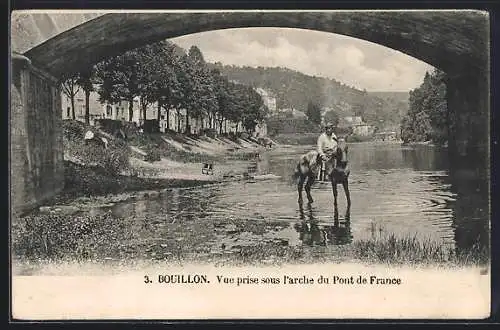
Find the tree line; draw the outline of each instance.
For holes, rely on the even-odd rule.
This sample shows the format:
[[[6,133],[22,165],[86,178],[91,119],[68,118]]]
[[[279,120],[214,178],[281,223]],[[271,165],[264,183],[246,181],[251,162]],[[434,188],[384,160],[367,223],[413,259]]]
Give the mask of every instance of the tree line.
[[[404,142],[419,142],[428,141],[439,144],[444,144],[448,139],[448,128],[450,124],[446,99],[446,94],[445,73],[436,69],[432,73],[427,72],[421,85],[410,92],[408,114],[402,119],[401,126],[401,137]]]
[[[217,68],[225,75],[232,79],[254,86],[259,86],[267,90],[272,91],[275,96],[278,109],[295,109],[306,113],[310,111],[311,103],[322,108],[330,108],[338,117],[353,116],[361,116],[364,121],[381,129],[399,127],[403,114],[407,112],[408,106],[408,101],[395,98],[381,97],[365,90],[360,90],[342,83],[334,79],[308,75],[290,69],[279,67],[257,67],[226,65],[219,63],[209,64]],[[313,115],[313,122],[317,121],[317,115]],[[335,116],[334,113],[327,116]]]
[[[166,111],[167,129],[170,129],[169,115],[171,110],[177,113],[178,127],[180,127],[181,111],[185,110],[186,124],[186,134],[190,131],[190,118],[201,120],[207,118],[211,129],[215,128],[214,122],[218,121],[221,134],[223,121],[240,122],[245,130],[253,131],[256,125],[264,119],[268,111],[260,95],[250,86],[230,81],[218,68],[210,67],[206,62],[200,48],[191,46],[188,52],[168,41],[162,41],[128,51],[120,55],[106,59],[89,68],[62,78],[62,90],[71,101],[72,118],[75,119],[74,99],[80,88],[85,92],[85,120],[88,124],[90,120],[89,97],[96,85],[100,103],[113,103],[128,101],[128,120],[132,121],[134,112],[133,103],[135,98],[139,98],[140,110],[145,119],[148,106],[157,103],[158,123],[160,121],[161,108]]]

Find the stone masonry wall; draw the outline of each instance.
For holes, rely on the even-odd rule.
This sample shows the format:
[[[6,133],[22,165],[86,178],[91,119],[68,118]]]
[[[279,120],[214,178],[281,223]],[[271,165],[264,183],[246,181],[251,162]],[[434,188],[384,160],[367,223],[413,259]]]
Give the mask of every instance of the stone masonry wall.
[[[63,152],[60,109],[60,91],[56,82],[48,76],[30,65],[26,60],[18,59],[13,59],[13,72],[11,86],[11,152],[10,157],[11,173],[11,206],[14,213],[28,209],[40,203],[53,196],[63,188],[64,182],[64,175]]]

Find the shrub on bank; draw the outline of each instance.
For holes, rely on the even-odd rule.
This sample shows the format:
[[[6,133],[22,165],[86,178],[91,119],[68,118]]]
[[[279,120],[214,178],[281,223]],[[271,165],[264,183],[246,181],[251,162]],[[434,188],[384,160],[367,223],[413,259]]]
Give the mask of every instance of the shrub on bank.
[[[107,149],[106,149],[101,146],[97,146],[92,143],[86,144],[83,142],[73,145],[69,153],[74,157],[75,157],[85,164],[91,166],[103,168],[110,176],[115,176],[129,169],[129,156],[130,152],[126,143],[110,144]]]
[[[63,134],[65,154],[76,159],[84,165],[103,168],[109,175],[115,176],[129,169],[129,158],[130,152],[128,148],[127,142],[120,139],[115,139],[107,135],[108,145],[106,149],[100,144],[93,141],[84,142],[84,136],[86,131],[90,130],[99,136],[102,135],[94,127],[78,121],[72,120],[65,120],[63,123]]]
[[[215,129],[208,128],[200,130],[200,135],[205,136],[212,138],[216,138],[218,135],[217,130]]]
[[[90,128],[90,126],[88,126],[84,123],[74,120],[63,120],[63,137],[68,140],[71,141],[77,141],[83,139],[86,129]]]
[[[151,162],[160,161],[161,159],[162,154],[157,146],[156,148],[153,147],[151,148],[147,149],[146,152],[145,160],[149,162]]]

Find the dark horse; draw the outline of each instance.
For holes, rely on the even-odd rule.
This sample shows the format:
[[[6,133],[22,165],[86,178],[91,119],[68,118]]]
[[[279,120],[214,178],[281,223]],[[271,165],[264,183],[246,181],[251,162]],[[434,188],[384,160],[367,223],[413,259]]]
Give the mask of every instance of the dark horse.
[[[333,169],[330,180],[331,180],[334,198],[334,206],[337,210],[337,199],[338,193],[337,188],[337,184],[342,184],[345,193],[348,209],[351,205],[351,202],[348,181],[350,170],[348,164],[347,156],[348,152],[348,147],[344,139],[339,139],[338,147],[335,154],[336,163]]]
[[[297,182],[298,200],[299,204],[303,202],[302,192],[304,189],[309,203],[313,203],[313,199],[310,192],[311,188],[323,166],[321,157],[317,151],[313,150],[301,156],[297,164],[294,176]],[[337,185],[342,183],[346,197],[348,206],[351,206],[350,194],[348,184],[348,179],[350,172],[347,159],[348,147],[343,139],[339,139],[339,144],[336,151],[333,155],[335,165],[329,177],[332,184],[334,199],[334,205],[337,209],[337,200],[338,194]]]

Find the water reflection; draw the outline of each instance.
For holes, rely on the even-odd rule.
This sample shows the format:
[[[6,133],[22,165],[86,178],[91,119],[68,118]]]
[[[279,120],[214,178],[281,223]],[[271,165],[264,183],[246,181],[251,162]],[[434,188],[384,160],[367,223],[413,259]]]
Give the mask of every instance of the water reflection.
[[[298,212],[296,206],[296,188],[290,179],[299,156],[310,147],[291,148],[279,153],[270,151],[261,154],[258,160],[253,159],[248,162],[254,164],[258,173],[272,173],[282,179],[241,181],[187,189],[172,189],[142,200],[135,200],[117,204],[110,208],[117,216],[132,220],[131,230],[139,236],[163,238],[186,232],[200,241],[211,239],[210,231],[214,224],[238,224],[244,222],[253,229],[266,226],[273,222],[287,222],[287,233],[277,230],[275,235],[289,239],[292,243],[308,245],[339,245],[352,243],[353,235],[358,239],[370,239],[382,231],[402,237],[416,236],[445,244],[454,244],[459,251],[470,249],[476,245],[489,246],[489,211],[488,202],[489,192],[476,182],[452,175],[447,168],[447,153],[445,149],[419,148],[406,148],[396,145],[359,144],[350,145],[351,182],[350,189],[355,208],[344,210],[345,198],[339,198],[340,213],[333,209],[333,198],[330,184],[315,183],[312,193],[315,201],[313,205],[299,205]],[[230,229],[224,231],[224,235],[234,235]],[[251,238],[253,243],[261,241]]]
[[[451,169],[447,149],[419,146],[419,147],[408,149],[402,148],[401,150],[404,160],[413,166],[411,167],[417,171],[436,171],[436,169],[446,169],[445,175],[426,175],[420,178],[440,185],[448,190],[453,194],[455,198],[451,200],[440,200],[439,202],[451,210],[451,224],[457,253],[468,251],[472,249],[489,249],[489,201],[488,180],[481,178],[471,176],[467,172],[457,173]]]
[[[301,222],[294,225],[295,230],[299,233],[299,239],[304,244],[310,246],[317,245],[321,246],[334,245],[344,245],[349,244],[353,241],[353,236],[351,232],[350,211],[350,207],[347,208],[343,219],[339,219],[338,207],[334,209],[333,220],[333,224],[323,223],[320,222],[315,218],[313,209],[311,204],[307,204],[307,208],[305,212],[303,205],[299,203],[299,217]]]
[[[418,146],[411,148],[400,148],[402,157],[405,164],[413,169],[417,171],[425,171],[446,170],[449,168],[448,153],[446,149],[429,146]]]
[[[165,190],[160,194],[142,199],[133,200],[132,202],[119,203],[111,207],[111,211],[115,216],[123,218],[132,218],[144,229],[150,228],[151,225],[159,223],[166,224],[182,223],[187,221],[202,220],[212,213],[214,202],[221,199],[220,192],[220,187],[215,186],[193,189],[182,189],[176,188]]]
[[[452,224],[454,231],[454,235],[457,252],[462,251],[467,251],[471,249],[489,249],[489,201],[489,195],[486,189],[481,188],[486,184],[475,181],[464,180],[463,178],[456,177],[452,177],[452,189],[456,192],[457,196],[452,209]]]

